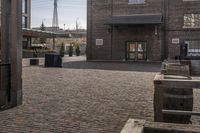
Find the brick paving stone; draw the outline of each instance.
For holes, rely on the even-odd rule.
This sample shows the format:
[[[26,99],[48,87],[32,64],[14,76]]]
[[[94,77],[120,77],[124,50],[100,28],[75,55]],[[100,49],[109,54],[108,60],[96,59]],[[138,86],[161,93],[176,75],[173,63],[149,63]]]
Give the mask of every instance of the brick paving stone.
[[[39,132],[58,133],[62,132],[71,133],[119,133],[128,119],[131,118],[136,118],[145,119],[149,121],[153,121],[153,79],[156,73],[160,70],[160,64],[138,63],[114,63],[92,62],[86,62],[84,57],[71,57],[73,58],[66,57],[63,64],[64,68],[44,68],[43,66],[35,67],[31,67],[27,65],[23,69],[23,105],[6,111],[0,112],[0,132],[7,133],[13,132],[18,133],[27,133],[31,132],[35,133]],[[200,91],[195,90],[195,100],[199,100]],[[197,117],[193,117],[194,124],[200,124],[200,119]],[[195,108],[196,110],[200,109],[199,103],[195,101]]]

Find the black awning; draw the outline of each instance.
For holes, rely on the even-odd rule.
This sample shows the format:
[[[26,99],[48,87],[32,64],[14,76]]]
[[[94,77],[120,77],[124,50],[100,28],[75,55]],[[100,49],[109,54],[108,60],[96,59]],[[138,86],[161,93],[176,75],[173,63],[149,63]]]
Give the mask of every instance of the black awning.
[[[125,16],[114,16],[106,20],[105,24],[110,25],[139,25],[143,24],[141,25],[146,24],[161,24],[162,22],[162,15],[160,14],[133,14],[135,15]]]

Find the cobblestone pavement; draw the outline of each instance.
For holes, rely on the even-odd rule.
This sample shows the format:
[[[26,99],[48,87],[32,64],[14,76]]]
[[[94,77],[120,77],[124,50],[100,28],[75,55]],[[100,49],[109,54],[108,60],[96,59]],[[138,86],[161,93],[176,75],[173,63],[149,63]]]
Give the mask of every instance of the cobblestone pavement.
[[[41,66],[37,67],[23,67],[23,88],[24,96],[23,94],[24,101],[23,105],[16,108],[1,112],[0,113],[0,132],[10,132],[23,133],[32,132],[53,132],[57,133],[61,132],[72,133],[119,133],[123,127],[126,121],[130,118],[139,118],[153,121],[153,79],[155,75],[159,70],[160,66],[159,64],[136,63],[108,63],[86,62],[84,57],[75,57],[71,58],[65,58],[63,68],[45,68]],[[195,124],[199,124],[200,120],[194,118]],[[198,104],[196,104],[195,109],[199,108]]]

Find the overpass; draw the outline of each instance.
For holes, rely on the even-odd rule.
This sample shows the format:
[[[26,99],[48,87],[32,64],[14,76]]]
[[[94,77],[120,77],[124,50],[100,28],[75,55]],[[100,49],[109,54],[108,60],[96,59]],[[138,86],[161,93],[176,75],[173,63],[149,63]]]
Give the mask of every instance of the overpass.
[[[70,38],[71,34],[70,36],[70,33],[65,33],[67,34],[62,33],[58,33],[50,31],[45,31],[39,30],[29,29],[23,28],[22,33],[24,38],[23,41],[23,47],[27,48],[27,47],[31,46],[32,40],[32,38],[41,38],[39,37],[48,38],[52,38],[53,40],[53,49],[55,49],[55,38]]]
[[[70,33],[65,33],[67,34],[62,33],[58,33],[50,31],[45,31],[39,30],[29,29],[23,28],[23,37],[28,37],[37,38],[41,37],[48,38],[70,38]]]

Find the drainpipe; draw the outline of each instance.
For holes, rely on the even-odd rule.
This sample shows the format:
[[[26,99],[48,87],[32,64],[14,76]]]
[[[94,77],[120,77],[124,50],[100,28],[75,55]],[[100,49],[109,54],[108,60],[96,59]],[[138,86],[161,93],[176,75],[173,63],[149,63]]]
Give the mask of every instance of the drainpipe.
[[[168,4],[169,4],[168,0],[163,0],[163,22],[164,20],[163,27],[164,32],[163,39],[163,43],[162,54],[163,52],[162,56],[162,60],[169,58],[168,57],[168,38],[167,29],[168,23],[167,22],[167,18],[169,18],[168,15],[169,15],[168,10]]]
[[[92,35],[93,31],[93,18],[92,7],[93,1],[91,0],[87,0],[87,46],[86,50],[87,60],[92,60],[93,58],[93,39]]]
[[[111,42],[110,40],[111,45],[110,58],[111,61],[113,58],[112,53],[113,55],[113,40],[114,28],[113,27],[115,26],[111,25]],[[110,8],[111,12],[111,18],[113,15],[113,3],[114,5],[113,0],[111,0],[111,10]]]

